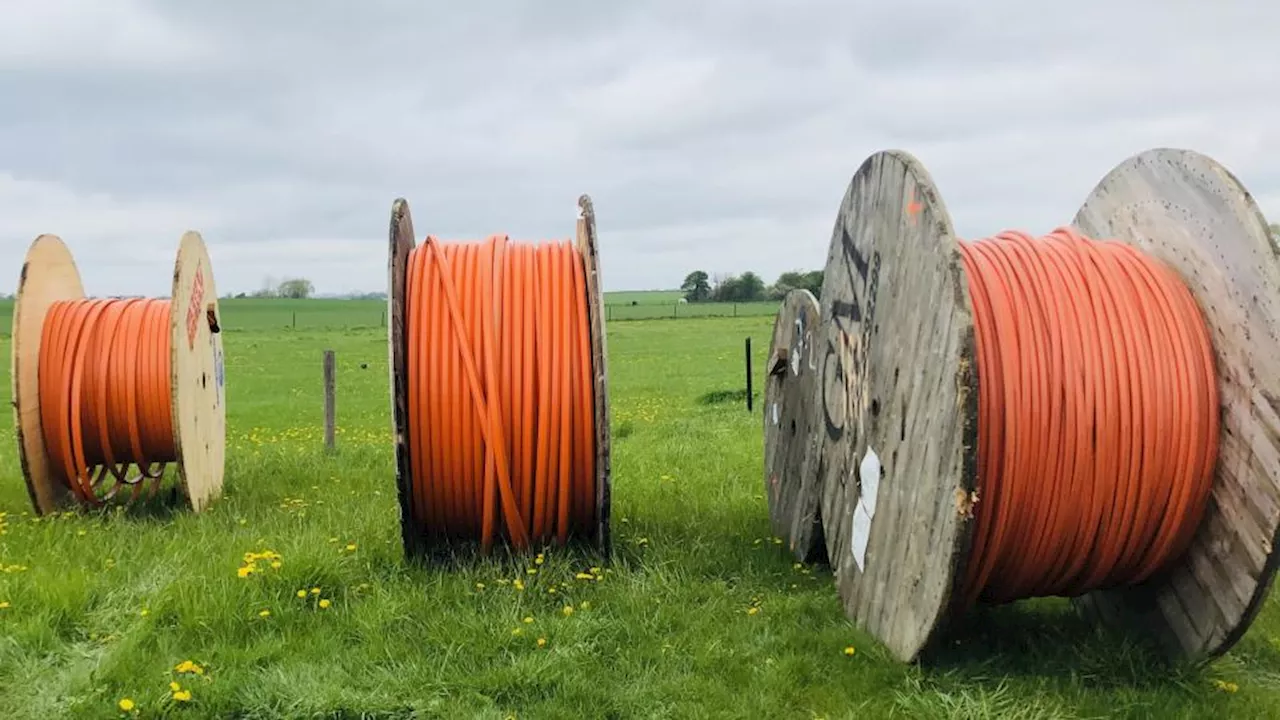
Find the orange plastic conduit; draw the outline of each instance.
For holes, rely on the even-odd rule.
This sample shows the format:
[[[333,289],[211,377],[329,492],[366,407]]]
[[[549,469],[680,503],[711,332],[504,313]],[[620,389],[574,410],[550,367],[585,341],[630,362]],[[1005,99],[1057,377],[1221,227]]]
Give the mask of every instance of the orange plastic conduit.
[[[978,600],[997,603],[1038,596],[1069,596],[1140,582],[1167,567],[1189,544],[1207,503],[1218,446],[1219,404],[1210,337],[1195,300],[1179,276],[1159,261],[1119,242],[1089,240],[1067,227],[1038,240],[1014,231],[959,246],[968,277],[975,322],[979,381],[978,474],[973,541],[960,598],[966,607]]]
[[[511,243],[507,236],[492,236],[480,243],[442,243],[432,236],[410,252],[406,292],[411,511],[425,533],[479,541],[486,553],[499,533],[518,549],[589,532],[595,520],[595,450],[594,405],[584,263],[580,252],[566,241],[531,245]]]
[[[132,298],[59,301],[52,304],[43,323],[39,362],[39,391],[42,428],[52,470],[80,500],[94,506],[115,495],[124,486],[132,486],[136,498],[145,480],[159,480],[167,463],[176,460],[171,407],[170,304],[168,300]],[[128,473],[130,464],[137,468],[137,474]],[[109,474],[115,482],[102,483]],[[152,494],[159,483],[151,482]]]

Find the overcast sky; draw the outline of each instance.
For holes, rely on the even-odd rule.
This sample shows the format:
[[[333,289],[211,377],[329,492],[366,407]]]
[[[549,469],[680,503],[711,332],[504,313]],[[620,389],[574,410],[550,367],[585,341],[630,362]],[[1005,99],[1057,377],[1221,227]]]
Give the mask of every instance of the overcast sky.
[[[673,288],[694,268],[720,274],[754,269],[772,281],[781,270],[821,267],[838,204],[851,175],[869,153],[896,146],[914,153],[932,173],[962,236],[988,235],[1009,226],[1043,233],[1070,219],[1094,184],[1116,163],[1151,146],[1182,146],[1209,154],[1240,176],[1268,216],[1280,219],[1280,5],[1258,0],[1014,2],[781,0],[453,2],[297,1],[0,0],[0,292],[12,291],[26,247],[39,232],[58,233],[71,245],[91,294],[166,294],[177,240],[185,229],[199,229],[209,245],[220,293],[255,290],[269,277],[307,276],[322,293],[384,289],[387,215],[395,196],[409,199],[419,234],[468,239],[503,231],[520,240],[571,235],[578,193],[596,201],[606,290]]]

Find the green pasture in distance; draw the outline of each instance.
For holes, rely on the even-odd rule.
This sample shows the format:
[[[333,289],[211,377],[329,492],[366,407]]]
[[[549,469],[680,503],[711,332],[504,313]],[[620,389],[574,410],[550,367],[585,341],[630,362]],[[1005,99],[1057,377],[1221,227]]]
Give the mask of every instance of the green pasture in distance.
[[[219,301],[224,323],[228,328],[247,329],[296,329],[331,330],[385,327],[386,305],[385,300],[244,298],[224,298]],[[744,303],[679,303],[681,294],[678,290],[605,293],[604,310],[607,321],[717,317],[754,317],[775,315],[779,306],[775,301]],[[13,300],[0,300],[0,335],[7,336],[11,334]]]
[[[652,304],[661,305],[671,305],[676,303],[684,297],[684,293],[679,290],[651,290],[647,291],[628,291],[608,292],[604,293],[604,303],[610,305],[629,305],[633,303],[644,305]]]
[[[762,401],[750,415],[743,401],[743,338],[752,336],[757,390],[761,389],[772,316],[619,322],[608,325],[616,555],[609,563],[581,549],[547,550],[543,559],[461,556],[449,567],[415,567],[402,557],[390,434],[386,338],[377,301],[225,301],[228,438],[225,496],[199,516],[166,499],[121,510],[71,512],[37,520],[31,515],[13,440],[12,413],[0,413],[0,718],[119,718],[118,702],[129,698],[141,717],[511,718],[1259,718],[1280,716],[1280,613],[1273,598],[1236,650],[1202,670],[1165,668],[1140,645],[1103,634],[1074,616],[1064,600],[1036,601],[976,612],[933,667],[898,664],[844,618],[829,571],[797,565],[770,534],[762,471]],[[337,453],[322,450],[322,351],[337,352]],[[8,361],[0,363],[0,401],[9,404]],[[282,305],[300,313],[298,330],[281,325]],[[172,699],[170,681],[191,694],[186,703]],[[10,340],[0,336],[0,356],[9,357]]]

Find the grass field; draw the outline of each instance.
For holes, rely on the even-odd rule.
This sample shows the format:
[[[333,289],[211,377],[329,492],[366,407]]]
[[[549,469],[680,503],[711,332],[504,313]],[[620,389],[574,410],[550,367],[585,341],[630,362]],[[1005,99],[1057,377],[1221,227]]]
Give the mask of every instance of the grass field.
[[[541,565],[518,558],[460,558],[452,568],[406,565],[400,547],[389,429],[385,331],[363,319],[377,306],[331,301],[314,307],[331,331],[280,328],[271,303],[227,304],[228,463],[225,497],[198,517],[171,503],[37,519],[29,513],[7,412],[0,419],[0,718],[120,717],[119,701],[131,699],[138,717],[349,718],[880,718],[1259,718],[1280,716],[1280,614],[1272,601],[1235,651],[1203,670],[1164,668],[1138,644],[1097,632],[1074,618],[1063,600],[1046,600],[979,612],[930,667],[898,665],[844,619],[829,572],[797,566],[770,537],[762,478],[761,417],[746,412],[740,399],[708,404],[707,396],[742,388],[742,338],[755,338],[756,368],[763,367],[771,317],[623,322],[609,326],[616,557],[609,563],[578,550],[550,551]],[[331,457],[321,450],[321,351],[338,351],[339,452]],[[280,567],[258,560],[259,572],[239,577],[245,553],[278,552]],[[9,337],[0,334],[0,398],[9,398]],[[173,700],[170,681],[191,694],[188,702]]]
[[[385,327],[385,300],[339,300],[321,299],[289,300],[241,298],[220,300],[220,305],[233,327],[241,329],[344,330]],[[606,320],[612,321],[697,318],[710,317],[771,317],[776,314],[779,303],[772,301],[746,303],[708,303],[682,304],[680,291],[624,291],[604,294]],[[12,300],[0,300],[0,335],[11,334]]]

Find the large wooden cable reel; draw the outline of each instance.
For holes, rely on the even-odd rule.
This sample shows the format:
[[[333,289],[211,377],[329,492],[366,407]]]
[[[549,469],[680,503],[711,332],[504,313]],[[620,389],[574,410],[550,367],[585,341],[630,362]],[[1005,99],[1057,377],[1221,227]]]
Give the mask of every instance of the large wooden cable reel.
[[[904,151],[873,154],[856,172],[843,199],[830,246],[820,302],[819,380],[810,401],[812,486],[819,492],[823,535],[847,616],[907,662],[937,642],[955,611],[955,595],[970,549],[977,468],[978,377],[972,305],[952,223],[936,187],[920,163]],[[1147,634],[1174,659],[1198,661],[1222,654],[1241,638],[1266,597],[1275,569],[1280,510],[1280,260],[1265,221],[1240,181],[1212,159],[1187,150],[1154,149],[1123,161],[1096,186],[1071,224],[1087,237],[1118,239],[1166,262],[1185,280],[1205,316],[1214,351],[1221,411],[1219,452],[1209,503],[1190,547],[1171,568],[1136,586],[1095,591],[1074,599],[1077,606],[1106,624]]]

